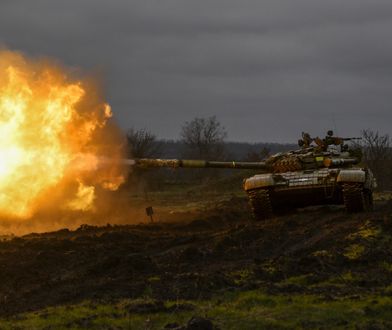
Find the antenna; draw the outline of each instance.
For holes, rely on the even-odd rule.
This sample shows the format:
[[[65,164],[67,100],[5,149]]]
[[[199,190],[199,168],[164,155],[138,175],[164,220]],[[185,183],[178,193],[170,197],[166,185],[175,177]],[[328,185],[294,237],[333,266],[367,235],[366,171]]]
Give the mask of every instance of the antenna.
[[[332,121],[334,130],[335,136],[339,136],[339,134],[336,123],[335,118],[335,116],[333,112],[332,114]]]

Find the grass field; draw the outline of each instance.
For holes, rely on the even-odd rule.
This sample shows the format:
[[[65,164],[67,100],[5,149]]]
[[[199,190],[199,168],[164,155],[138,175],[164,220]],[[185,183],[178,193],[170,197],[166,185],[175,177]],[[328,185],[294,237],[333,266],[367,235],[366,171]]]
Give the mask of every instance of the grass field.
[[[164,303],[147,298],[134,300],[121,300],[113,302],[106,302],[88,301],[81,304],[47,308],[38,312],[21,314],[11,318],[1,320],[1,329],[135,329],[162,329],[169,324],[185,325],[192,316],[200,316],[211,320],[215,326],[221,329],[294,329],[298,328],[319,329],[390,329],[392,325],[392,298],[388,296],[383,297],[370,295],[365,297],[355,296],[348,298],[326,301],[316,296],[306,295],[269,295],[257,290],[243,292],[228,292],[216,296],[208,301],[169,301]]]

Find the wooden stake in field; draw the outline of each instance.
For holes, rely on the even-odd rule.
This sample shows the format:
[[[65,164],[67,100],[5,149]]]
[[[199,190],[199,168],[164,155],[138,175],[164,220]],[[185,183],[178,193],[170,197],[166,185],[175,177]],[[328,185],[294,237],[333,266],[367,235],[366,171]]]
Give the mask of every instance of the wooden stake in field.
[[[151,223],[154,222],[153,217],[154,211],[152,206],[150,206],[146,208],[146,215],[150,217]]]

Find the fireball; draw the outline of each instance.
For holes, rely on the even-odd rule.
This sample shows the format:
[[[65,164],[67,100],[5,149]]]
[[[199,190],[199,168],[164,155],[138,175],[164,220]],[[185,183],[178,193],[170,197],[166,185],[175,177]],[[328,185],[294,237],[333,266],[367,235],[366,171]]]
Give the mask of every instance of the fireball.
[[[119,134],[113,124],[109,125],[108,121],[112,114],[110,107],[102,98],[97,87],[89,81],[73,78],[63,69],[44,61],[31,60],[17,53],[4,51],[0,55],[0,215],[18,218],[28,218],[38,210],[48,205],[75,210],[92,210],[97,187],[116,189],[125,180],[121,170],[115,168],[99,169],[99,157],[119,158],[121,155]]]

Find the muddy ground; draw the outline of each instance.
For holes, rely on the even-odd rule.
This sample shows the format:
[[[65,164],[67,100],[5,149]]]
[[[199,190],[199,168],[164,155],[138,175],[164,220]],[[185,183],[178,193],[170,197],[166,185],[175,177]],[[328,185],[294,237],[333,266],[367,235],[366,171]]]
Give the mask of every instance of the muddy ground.
[[[227,291],[259,289],[271,294],[309,293],[319,295],[321,299],[332,300],[342,296],[358,297],[368,294],[391,295],[392,273],[392,202],[377,203],[375,212],[347,215],[343,209],[336,207],[327,207],[308,209],[279,216],[267,222],[253,222],[245,198],[234,197],[228,201],[219,203],[210,209],[187,214],[188,221],[184,222],[94,227],[85,225],[72,232],[66,229],[48,233],[27,235],[0,242],[0,315],[4,316],[60,304],[74,303],[89,299],[110,301],[119,298],[151,297],[160,300],[193,299],[204,299]]]

